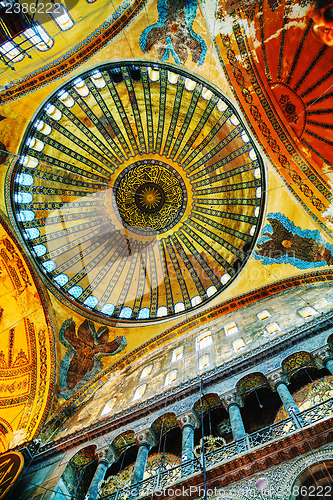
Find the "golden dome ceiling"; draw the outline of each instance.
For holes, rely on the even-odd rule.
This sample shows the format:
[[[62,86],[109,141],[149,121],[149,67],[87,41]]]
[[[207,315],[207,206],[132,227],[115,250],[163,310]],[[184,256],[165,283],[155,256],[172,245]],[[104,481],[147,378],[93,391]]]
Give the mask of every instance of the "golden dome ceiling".
[[[242,269],[259,233],[264,201],[265,184],[262,161],[238,114],[227,98],[206,82],[191,74],[169,65],[124,62],[102,65],[68,81],[44,102],[27,128],[19,153],[20,158],[12,172],[12,207],[22,239],[46,284],[68,305],[84,314],[123,321],[156,319],[183,313],[206,303],[229,285]]]

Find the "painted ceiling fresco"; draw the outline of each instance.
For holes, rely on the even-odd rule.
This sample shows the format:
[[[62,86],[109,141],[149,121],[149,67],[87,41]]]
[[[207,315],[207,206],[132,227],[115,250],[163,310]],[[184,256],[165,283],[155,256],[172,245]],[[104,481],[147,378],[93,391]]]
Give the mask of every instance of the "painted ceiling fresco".
[[[51,401],[55,372],[55,348],[51,328],[46,316],[41,291],[36,282],[29,265],[17,246],[15,241],[3,223],[0,227],[0,330],[1,334],[0,355],[0,452],[31,439],[43,423]]]
[[[332,134],[331,125],[333,60],[330,47],[316,36],[312,18],[315,8],[314,4],[309,2],[268,1],[249,3],[246,8],[227,14],[225,6],[221,1],[215,25],[211,23],[220,60],[228,76],[232,88],[252,128],[278,172],[282,175],[292,193],[324,231],[331,234],[330,214],[332,169]]]
[[[281,293],[291,287],[310,287],[317,281],[330,283],[333,258],[331,187],[333,149],[332,124],[332,98],[333,51],[326,36],[325,16],[309,2],[276,0],[226,2],[222,0],[123,0],[86,2],[82,0],[66,3],[68,17],[59,18],[41,13],[36,19],[49,38],[33,38],[24,29],[11,41],[30,44],[28,52],[20,53],[20,45],[0,49],[0,207],[9,229],[2,229],[0,244],[2,301],[1,310],[0,382],[7,418],[0,413],[1,449],[34,437],[50,408],[50,418],[63,408],[76,409],[108,380],[108,369],[126,364],[196,325],[252,302]],[[44,428],[48,440],[56,430],[56,423]]]

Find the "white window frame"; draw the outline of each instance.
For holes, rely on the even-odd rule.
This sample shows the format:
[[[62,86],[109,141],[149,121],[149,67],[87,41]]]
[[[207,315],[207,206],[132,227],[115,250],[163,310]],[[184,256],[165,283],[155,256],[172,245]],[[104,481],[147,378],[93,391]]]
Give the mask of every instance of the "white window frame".
[[[143,369],[140,376],[140,380],[145,378],[149,376],[152,372],[153,368],[153,366],[154,365],[150,364],[143,368]]]
[[[142,384],[141,386],[137,387],[135,391],[133,396],[132,401],[137,401],[141,399],[144,395],[146,391],[147,385],[148,384]]]
[[[234,322],[230,322],[224,326],[224,328],[226,336],[230,336],[235,334],[239,332],[239,330],[237,324]]]
[[[174,369],[172,370],[166,374],[165,381],[164,383],[165,387],[168,387],[175,383],[175,382],[177,379],[178,374],[177,369]]]
[[[183,360],[184,347],[182,346],[180,346],[175,349],[174,349],[172,354],[172,358],[171,362],[174,363],[180,361],[182,358]]]
[[[196,338],[196,351],[198,351],[206,348],[212,346],[213,342],[213,340],[212,335],[210,330],[207,330],[203,332]]]

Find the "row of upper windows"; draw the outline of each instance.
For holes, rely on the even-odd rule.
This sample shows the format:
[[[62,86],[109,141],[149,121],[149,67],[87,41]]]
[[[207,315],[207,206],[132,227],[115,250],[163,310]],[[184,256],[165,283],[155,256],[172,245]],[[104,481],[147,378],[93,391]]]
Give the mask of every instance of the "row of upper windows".
[[[198,351],[213,345],[213,340],[211,332],[208,330],[201,333],[196,339],[196,350]],[[299,315],[305,319],[311,318],[319,314],[312,306],[306,306],[297,311]],[[206,353],[198,359],[198,368],[200,372],[209,368],[211,362],[210,355]],[[177,380],[177,369],[173,369],[166,375],[164,384],[165,388],[170,386]],[[179,361],[183,358],[184,350],[184,346],[180,346],[172,351],[171,363]],[[275,322],[265,324],[266,333],[273,334],[280,332],[282,328]],[[236,323],[230,321],[224,328],[226,335],[231,336],[239,331]],[[136,389],[132,400],[135,401],[142,398],[146,390],[147,384],[143,384]],[[233,341],[233,347],[235,352],[239,351],[245,348],[245,343],[242,338],[238,338]],[[153,365],[151,364],[142,369],[140,379],[144,379],[152,373]],[[269,311],[265,310],[257,314],[258,321],[263,321],[271,316]]]
[[[212,331],[208,330],[201,333],[196,339],[196,350],[198,351],[213,345]],[[297,311],[299,315],[305,319],[311,318],[319,314],[312,306],[307,306]],[[183,358],[184,346],[179,346],[172,352],[171,363],[179,361]],[[239,330],[235,322],[231,322],[224,326],[225,335],[229,336],[238,333]],[[265,324],[265,329],[267,333],[272,334],[279,332],[281,328],[279,324],[275,322]],[[233,342],[233,346],[236,352],[246,346],[244,342],[240,337]],[[268,310],[265,310],[257,314],[258,321],[263,321],[271,316]],[[153,365],[148,365],[143,370],[140,377],[142,379],[151,374]]]
[[[178,369],[174,369],[166,374],[164,381],[164,387],[170,387],[176,382],[178,375]],[[198,365],[199,371],[205,370],[209,367],[210,363],[210,354],[205,354],[198,359]],[[146,383],[136,388],[133,396],[132,401],[136,401],[142,398],[145,393],[147,387]],[[148,365],[143,371],[141,375],[141,379],[146,369],[149,369],[151,374],[152,365]],[[144,375],[146,376],[149,374],[147,373]]]

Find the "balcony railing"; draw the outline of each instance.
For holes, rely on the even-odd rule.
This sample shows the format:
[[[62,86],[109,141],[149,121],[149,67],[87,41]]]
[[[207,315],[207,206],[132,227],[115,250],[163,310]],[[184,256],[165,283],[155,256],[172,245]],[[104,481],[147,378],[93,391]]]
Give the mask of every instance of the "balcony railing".
[[[205,465],[206,469],[212,468],[219,464],[236,457],[241,454],[262,446],[268,443],[285,437],[305,427],[310,426],[333,415],[333,398],[331,398],[297,414],[280,421],[253,433],[240,440],[232,442],[216,450],[205,454]],[[125,500],[138,497],[148,496],[155,492],[159,492],[175,483],[193,474],[199,473],[203,471],[202,459],[195,459],[184,462],[176,467],[165,470],[156,472],[156,474],[134,485],[121,488],[114,492],[98,496],[98,500]]]

